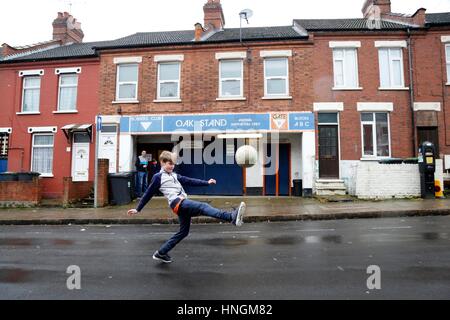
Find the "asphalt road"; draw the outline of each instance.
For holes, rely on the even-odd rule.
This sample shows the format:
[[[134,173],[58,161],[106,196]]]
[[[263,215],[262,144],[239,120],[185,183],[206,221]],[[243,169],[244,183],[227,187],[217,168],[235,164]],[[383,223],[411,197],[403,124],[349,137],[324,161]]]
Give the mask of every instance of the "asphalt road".
[[[401,218],[304,222],[245,224],[241,229],[225,224],[192,225],[190,236],[171,252],[174,262],[168,266],[152,260],[151,255],[177,229],[177,225],[115,226],[0,226],[0,299],[251,299],[450,299],[450,217],[442,217]],[[381,271],[381,289],[367,289],[367,268],[372,265],[379,266]],[[69,276],[67,268],[73,265],[79,266],[81,273],[81,290],[68,290],[66,283]]]

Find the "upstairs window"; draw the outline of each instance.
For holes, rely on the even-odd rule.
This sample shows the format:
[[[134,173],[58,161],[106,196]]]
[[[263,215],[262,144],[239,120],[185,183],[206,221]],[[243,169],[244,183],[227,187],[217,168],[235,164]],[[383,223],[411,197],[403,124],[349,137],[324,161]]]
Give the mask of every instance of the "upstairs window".
[[[220,60],[220,72],[219,97],[223,98],[232,97],[243,97],[243,60]]]
[[[41,80],[40,76],[27,76],[23,78],[22,108],[22,112],[25,113],[39,112],[40,102],[40,92]]]
[[[163,100],[180,99],[180,76],[181,66],[180,62],[162,62],[158,64],[158,91],[157,96],[158,100]]]
[[[138,92],[138,64],[121,64],[123,65],[118,65],[117,70],[118,75],[117,76],[117,86],[116,101],[136,101]]]

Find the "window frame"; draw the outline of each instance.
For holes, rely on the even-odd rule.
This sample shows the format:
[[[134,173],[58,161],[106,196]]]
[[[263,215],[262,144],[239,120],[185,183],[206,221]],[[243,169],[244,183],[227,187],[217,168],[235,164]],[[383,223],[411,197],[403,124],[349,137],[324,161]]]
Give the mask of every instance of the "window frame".
[[[31,75],[29,76],[24,76],[22,82],[22,96],[21,109],[21,113],[39,113],[40,111],[40,101],[41,95],[40,97],[41,86],[41,82],[42,80],[40,75]],[[34,89],[39,89],[39,98],[38,103],[37,110],[27,111],[24,110],[25,92],[27,90],[36,90]],[[39,79],[39,86],[31,87],[26,87],[25,84],[27,79]]]
[[[137,101],[138,99],[139,78],[139,63],[119,63],[121,64],[117,64],[116,81],[116,101],[124,102],[131,101]],[[125,81],[121,82],[120,79],[120,70],[122,66],[136,66],[137,68],[137,77],[136,81]],[[136,86],[135,90],[135,94],[134,98],[120,98],[120,86],[123,85],[130,85],[128,84],[133,84]]]
[[[243,98],[244,96],[243,87],[244,89],[244,83],[243,85],[244,79],[243,80],[244,74],[244,63],[243,59],[223,59],[219,60],[219,93],[218,97],[221,98]],[[240,78],[222,78],[222,63],[225,62],[240,62],[241,70],[241,74]],[[236,81],[236,80],[240,81],[240,94],[238,95],[224,95],[222,94],[222,90],[223,86],[222,85],[224,81]]]
[[[77,73],[64,73],[59,75],[58,98],[57,112],[73,112],[77,111],[78,93],[78,85],[79,77]],[[63,88],[76,88],[76,95],[74,109],[62,110],[61,107],[61,92]],[[74,86],[73,84],[69,85],[63,85],[62,82],[62,78],[69,76],[76,76],[76,83]]]
[[[401,47],[380,47],[378,52],[379,58],[379,69],[380,89],[405,89],[405,82],[404,65],[403,48]],[[381,50],[387,50],[388,61],[389,67],[389,84],[388,86],[384,86],[383,87],[381,73],[382,75],[381,68]],[[401,84],[397,86],[393,85],[394,73],[393,62],[394,60],[398,60],[400,61],[401,73]],[[393,51],[394,50],[399,50],[400,52],[400,57],[399,59],[395,59],[391,57],[391,51]]]
[[[290,92],[289,91],[290,84],[289,83],[289,61],[288,57],[267,57],[265,58],[264,59],[264,96],[267,97],[288,97]],[[283,77],[279,76],[271,77],[267,77],[267,62],[273,60],[285,60],[286,62],[286,76]],[[286,85],[285,89],[286,89],[285,93],[279,94],[269,94],[268,91],[268,81],[270,80],[286,80]]]
[[[391,158],[392,154],[391,145],[391,140],[390,117],[390,112],[368,111],[360,111],[361,141],[361,147],[362,159],[386,159]],[[378,156],[377,153],[378,146],[377,142],[376,121],[376,114],[387,114],[388,137],[389,151],[389,156]],[[372,125],[372,133],[373,155],[366,155],[364,152],[364,125]],[[373,121],[362,121],[362,114],[373,114]]]
[[[334,84],[334,89],[359,89],[359,69],[358,52],[357,48],[349,47],[337,47],[332,50],[333,58],[333,62]],[[348,76],[346,73],[347,68],[346,67],[348,62],[346,58],[347,56],[347,51],[351,51],[350,50],[355,52],[355,76],[356,82],[354,86],[348,85]],[[343,77],[344,83],[342,86],[337,84],[337,76],[336,69],[337,71],[336,63],[337,59],[335,53],[338,51],[343,51],[343,59],[341,60],[343,65]]]
[[[39,172],[41,177],[54,177],[53,173],[54,165],[53,167],[54,157],[54,156],[55,134],[53,133],[34,133],[32,134],[31,155],[31,161],[30,168],[31,172],[38,172],[33,169],[33,164],[35,148],[52,148],[52,158],[51,171],[53,172],[47,173],[43,173]],[[53,140],[52,139],[53,143],[52,145],[41,145],[35,146],[35,137],[37,136],[52,136]]]
[[[181,99],[181,68],[182,66],[181,61],[160,61],[159,63],[158,61],[157,72],[157,100],[160,101],[170,101],[174,100],[176,101]],[[166,65],[171,64],[177,64],[179,65],[178,80],[160,80],[161,70],[161,65],[163,65],[164,64]],[[163,83],[177,83],[177,96],[175,97],[161,97],[161,84],[165,84]]]

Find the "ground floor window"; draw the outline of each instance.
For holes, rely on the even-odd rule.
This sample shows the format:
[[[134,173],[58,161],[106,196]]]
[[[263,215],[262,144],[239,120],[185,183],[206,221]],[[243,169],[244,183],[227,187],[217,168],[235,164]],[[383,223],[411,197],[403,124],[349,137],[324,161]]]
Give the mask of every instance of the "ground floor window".
[[[389,121],[389,117],[388,113],[362,113],[361,116],[362,140],[363,157],[370,157],[374,156],[379,157],[390,157],[390,142]]]
[[[54,134],[33,134],[32,151],[32,164],[31,169],[33,172],[37,172],[44,176],[47,175],[52,175],[53,163],[53,156],[54,138]]]

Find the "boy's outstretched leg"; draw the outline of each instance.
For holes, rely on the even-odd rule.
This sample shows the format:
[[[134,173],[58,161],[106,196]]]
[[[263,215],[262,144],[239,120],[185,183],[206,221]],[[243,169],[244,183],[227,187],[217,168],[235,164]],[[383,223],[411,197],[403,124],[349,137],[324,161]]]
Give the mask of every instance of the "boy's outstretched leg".
[[[206,216],[211,217],[228,222],[232,223],[237,226],[242,226],[243,222],[243,217],[245,212],[246,206],[244,202],[241,203],[238,209],[232,212],[229,212],[215,208],[206,203],[185,199],[181,205],[182,210],[188,211],[191,216]]]
[[[191,222],[191,216],[184,212],[180,212],[179,215],[180,230],[173,236],[157,251],[153,254],[153,259],[161,261],[165,263],[171,263],[172,261],[171,257],[167,253],[172,250],[178,243],[188,236],[190,228]]]

